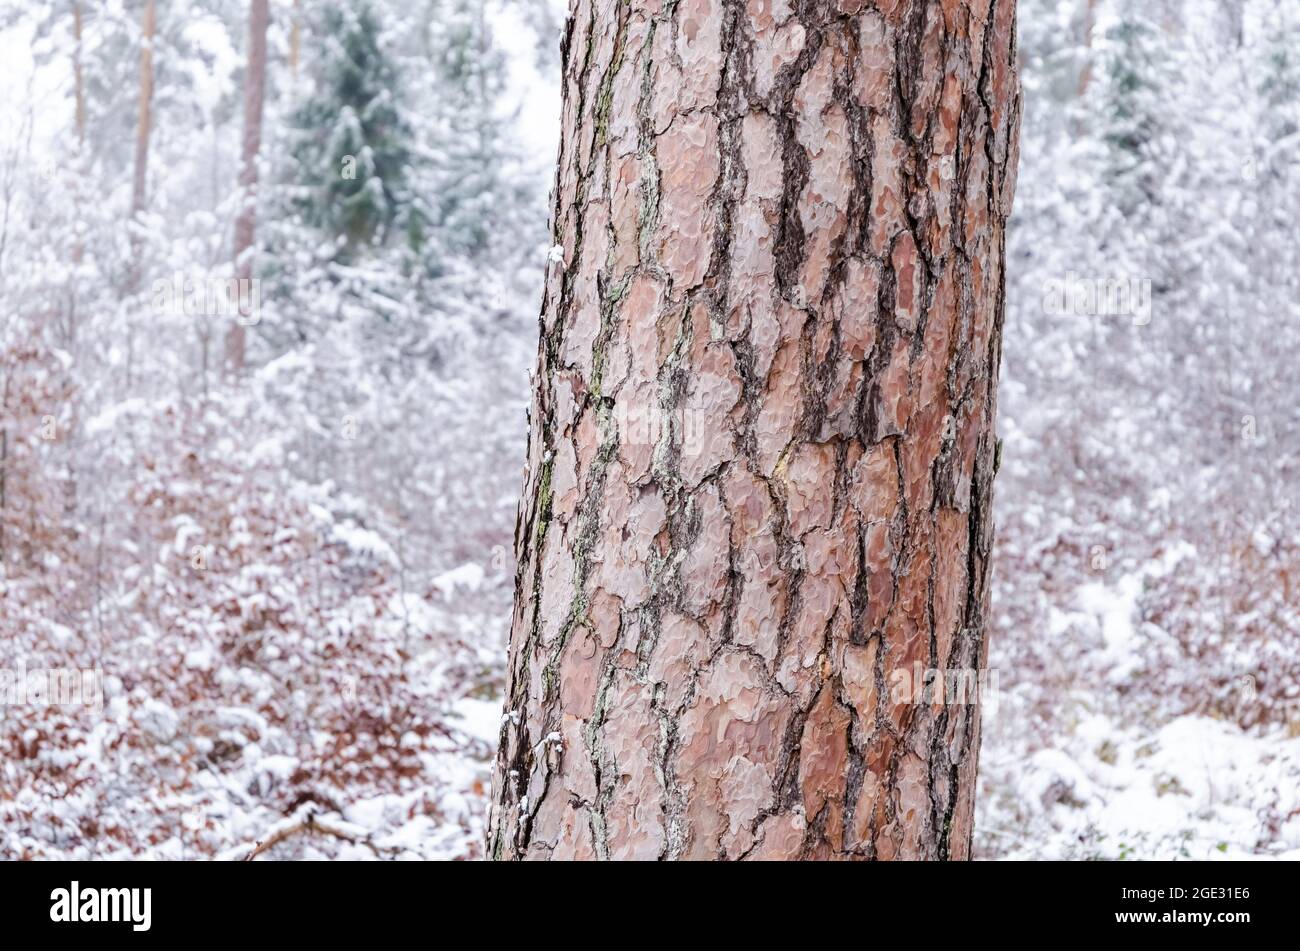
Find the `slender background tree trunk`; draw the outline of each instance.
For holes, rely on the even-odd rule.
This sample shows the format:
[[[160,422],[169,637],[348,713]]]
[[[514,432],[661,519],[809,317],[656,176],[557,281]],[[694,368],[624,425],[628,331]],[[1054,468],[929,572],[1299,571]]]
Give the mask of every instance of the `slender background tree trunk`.
[[[146,208],[147,195],[146,191],[149,144],[152,127],[152,106],[154,83],[153,60],[153,46],[156,22],[154,0],[146,0],[142,16],[140,78],[137,130],[133,177],[132,202],[132,214],[138,214]]]
[[[73,57],[74,75],[75,123],[79,149],[84,148],[86,117],[82,64],[82,39],[83,17],[79,0],[74,0],[73,9],[74,36],[75,42]]]
[[[253,272],[253,251],[256,233],[258,166],[262,129],[269,18],[268,0],[250,0],[248,64],[244,88],[244,113],[240,179],[240,207],[234,230],[234,271],[238,281],[252,280]],[[244,367],[246,331],[242,320],[235,320],[228,328],[225,341],[225,364],[228,371],[237,373]],[[248,314],[241,313],[240,318],[248,318]],[[240,300],[248,299],[241,294]]]
[[[87,166],[87,157],[85,153],[86,109],[82,60],[83,32],[83,15],[79,0],[74,0],[73,7],[74,44],[73,60],[75,125],[77,138],[77,156],[75,166],[76,175],[81,176]],[[79,233],[73,240],[72,259],[73,263],[79,265],[84,257],[84,243]],[[78,180],[77,187],[82,188],[82,183]]]
[[[978,706],[924,701],[897,688],[921,669],[985,666],[996,392],[1003,310],[1003,229],[1012,202],[1018,124],[1014,0],[682,0],[676,4],[576,0],[564,38],[564,109],[553,214],[555,252],[548,272],[525,483],[516,534],[518,573],[501,744],[494,782],[488,849],[500,858],[963,858],[969,855],[979,738]]]
[[[142,14],[139,103],[133,172],[131,213],[132,217],[132,261],[128,278],[128,291],[133,293],[138,290],[143,276],[140,251],[141,244],[138,229],[142,226],[139,219],[147,204],[147,176],[150,140],[152,128],[152,109],[154,84],[153,49],[156,27],[156,12],[154,0],[146,0]],[[128,351],[133,352],[132,331],[128,329]],[[133,361],[128,360],[128,376]]]
[[[292,78],[296,79],[298,74],[301,48],[301,17],[299,0],[294,0],[290,33],[289,56],[289,64]]]
[[[1082,50],[1085,58],[1080,72],[1077,89],[1078,98],[1082,98],[1087,92],[1092,79],[1093,69],[1092,61],[1096,20],[1096,0],[1085,0],[1084,7],[1082,30]]]

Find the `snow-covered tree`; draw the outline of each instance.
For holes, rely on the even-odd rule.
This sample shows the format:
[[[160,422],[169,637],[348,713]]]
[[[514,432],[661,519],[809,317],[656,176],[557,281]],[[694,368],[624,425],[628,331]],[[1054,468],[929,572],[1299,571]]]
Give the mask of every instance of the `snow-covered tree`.
[[[312,67],[313,88],[290,117],[292,162],[286,181],[291,197],[289,206],[305,225],[338,242],[338,260],[356,261],[367,245],[389,242],[397,225],[412,224],[411,197],[407,182],[413,133],[405,111],[404,80],[387,48],[383,7],[372,0],[357,2],[330,2],[320,5],[312,33],[315,39],[315,56]]]

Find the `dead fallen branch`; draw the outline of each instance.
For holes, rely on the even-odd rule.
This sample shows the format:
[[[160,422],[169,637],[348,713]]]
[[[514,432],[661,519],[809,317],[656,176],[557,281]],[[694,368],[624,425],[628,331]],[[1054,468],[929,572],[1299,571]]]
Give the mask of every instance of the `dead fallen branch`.
[[[328,836],[350,843],[367,847],[379,857],[391,857],[402,853],[400,848],[381,846],[373,841],[373,836],[355,825],[318,814],[316,803],[306,803],[291,815],[274,826],[253,844],[240,846],[225,853],[223,857],[241,861],[252,861],[277,845],[299,834],[318,834]]]

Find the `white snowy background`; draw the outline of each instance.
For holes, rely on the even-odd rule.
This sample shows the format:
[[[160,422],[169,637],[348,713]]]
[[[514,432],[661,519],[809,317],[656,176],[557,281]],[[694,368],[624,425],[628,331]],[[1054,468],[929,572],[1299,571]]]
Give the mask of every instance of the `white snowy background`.
[[[86,144],[74,132],[71,0],[1,0],[0,26],[0,362],[5,485],[0,517],[0,669],[99,668],[105,680],[102,710],[15,704],[0,706],[0,858],[239,858],[281,832],[265,858],[478,858],[500,700],[513,575],[510,547],[521,470],[559,115],[558,48],[563,0],[274,0],[257,253],[266,288],[245,377],[233,386],[215,371],[220,328],[152,301],[130,278],[229,276],[247,8],[241,0],[160,2],[148,209],[128,227],[138,68],[139,0],[83,0]],[[1300,296],[1300,10],[1293,0],[1019,0],[1025,113],[1016,212],[1008,247],[991,662],[1000,692],[985,714],[976,845],[979,858],[1300,858]],[[391,232],[357,249],[313,218],[304,173],[352,145],[401,156],[403,186],[390,196]],[[349,105],[329,100],[347,37],[312,30],[333,7],[383,55],[384,102],[407,121],[357,144]],[[1131,286],[1148,305],[1120,313],[1056,291],[1108,285]],[[287,67],[294,9],[304,21],[300,73]],[[397,232],[415,222],[423,231],[417,250]]]

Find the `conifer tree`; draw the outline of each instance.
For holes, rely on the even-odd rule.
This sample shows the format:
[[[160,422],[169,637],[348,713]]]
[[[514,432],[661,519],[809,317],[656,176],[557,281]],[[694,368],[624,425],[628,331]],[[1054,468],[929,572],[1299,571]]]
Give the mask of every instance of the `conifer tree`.
[[[388,242],[397,223],[411,210],[407,180],[412,130],[402,111],[402,77],[386,49],[380,7],[369,1],[328,3],[322,7],[314,34],[320,53],[316,66],[314,88],[291,116],[291,148],[294,160],[293,207],[304,223],[342,241],[338,256],[341,261],[353,261],[363,246]]]
[[[482,5],[474,0],[434,0],[429,58],[430,81],[438,92],[429,98],[435,105],[428,132],[429,182],[421,191],[426,197],[428,230],[439,235],[439,253],[483,257],[500,248],[514,245],[526,188],[510,175],[506,122],[495,107],[504,92],[506,80],[504,54],[494,47]]]
[[[1113,19],[1103,30],[1094,116],[1105,152],[1106,176],[1112,186],[1116,202],[1127,219],[1139,210],[1158,204],[1163,166],[1167,159],[1161,150],[1172,131],[1169,113],[1176,60],[1170,36],[1137,5],[1120,4],[1113,11]]]

